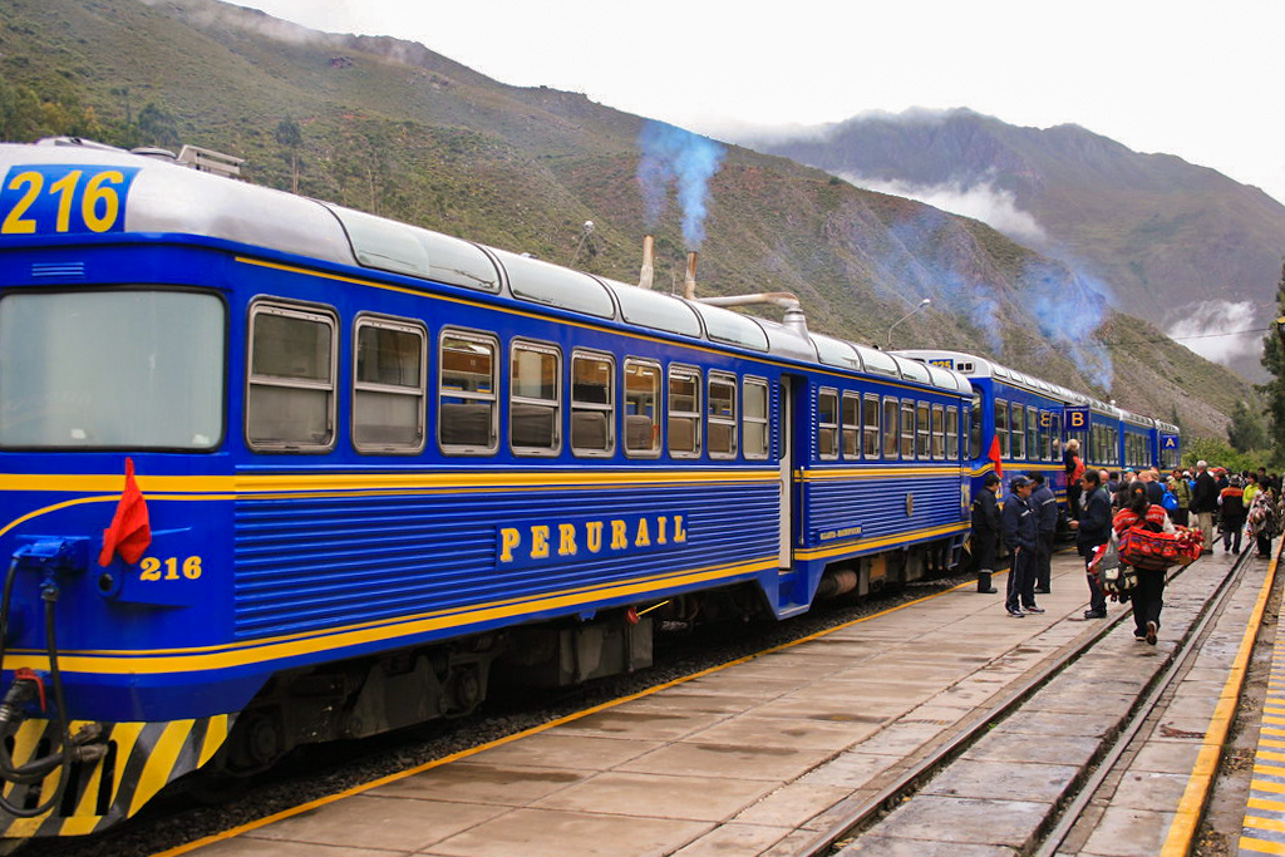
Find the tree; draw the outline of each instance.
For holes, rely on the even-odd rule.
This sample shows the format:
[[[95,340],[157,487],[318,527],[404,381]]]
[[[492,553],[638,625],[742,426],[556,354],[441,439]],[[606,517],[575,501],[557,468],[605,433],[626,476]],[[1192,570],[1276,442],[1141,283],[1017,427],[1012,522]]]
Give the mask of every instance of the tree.
[[[1237,401],[1230,416],[1230,422],[1227,432],[1228,440],[1233,449],[1241,453],[1263,449],[1266,444],[1266,433],[1258,410],[1243,401]]]
[[[165,108],[150,101],[143,109],[139,111],[137,125],[142,138],[147,145],[177,150],[181,144],[181,137],[178,127],[176,117]]]
[[[288,149],[292,180],[292,192],[297,194],[299,190],[299,160],[298,153],[303,144],[303,139],[301,130],[296,122],[290,117],[286,115],[279,123],[274,133],[275,141]]]
[[[1268,437],[1271,447],[1271,462],[1276,468],[1285,463],[1285,342],[1274,328],[1265,338],[1261,364],[1273,378],[1269,382],[1256,388],[1267,397]],[[1281,280],[1278,284],[1277,299],[1279,316],[1285,317],[1285,263],[1283,263]]]

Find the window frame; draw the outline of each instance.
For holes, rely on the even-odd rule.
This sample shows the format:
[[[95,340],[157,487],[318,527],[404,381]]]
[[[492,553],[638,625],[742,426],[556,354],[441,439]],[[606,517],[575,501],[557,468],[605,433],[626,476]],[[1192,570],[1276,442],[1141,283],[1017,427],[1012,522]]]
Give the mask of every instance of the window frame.
[[[738,420],[739,404],[739,389],[737,374],[729,372],[710,370],[706,378],[705,409],[707,423],[705,430],[708,434],[706,445],[708,454],[711,459],[724,460],[736,460],[739,453],[739,424]],[[715,414],[712,409],[714,402],[713,389],[716,384],[730,388],[732,413],[730,417],[720,414]],[[716,425],[726,427],[730,441],[730,450],[715,450],[712,427]]]
[[[609,353],[580,348],[575,348],[568,363],[569,379],[567,400],[570,423],[566,436],[566,442],[575,458],[607,458],[614,457],[617,437],[615,413],[616,407],[617,362],[615,356]],[[607,403],[580,402],[575,399],[576,363],[582,361],[605,361],[608,365]],[[604,449],[575,446],[574,420],[577,412],[601,413],[605,422],[606,445]]]
[[[677,459],[695,459],[701,457],[703,449],[703,373],[698,367],[680,364],[669,364],[665,386],[666,394],[667,416],[665,423],[665,446],[670,457]],[[695,401],[693,411],[679,410],[674,407],[674,381],[683,379],[690,381]],[[676,420],[688,421],[692,426],[693,450],[676,450],[673,445],[672,423]]]
[[[897,397],[885,396],[882,400],[881,410],[883,426],[883,442],[881,451],[883,460],[893,461],[900,460],[900,402]]]
[[[439,334],[437,348],[438,359],[436,383],[436,436],[439,449],[445,456],[473,456],[488,457],[496,455],[499,449],[499,388],[502,381],[500,365],[501,344],[497,336],[481,331],[456,327],[443,327]],[[447,390],[443,384],[446,367],[444,350],[449,338],[490,347],[491,361],[490,392],[463,390]],[[446,443],[443,439],[444,415],[446,411],[443,399],[451,397],[490,405],[489,436],[488,445]]]
[[[845,390],[841,392],[839,415],[840,421],[840,445],[842,458],[846,460],[860,460],[862,456],[862,397],[857,391]],[[850,404],[852,408],[852,415],[848,414]],[[851,452],[849,452],[849,439],[851,439]]]
[[[882,458],[882,409],[879,395],[874,393],[866,393],[862,398],[862,457],[867,460],[878,460]],[[869,419],[872,413],[874,419],[873,424]]]
[[[840,455],[839,444],[840,397],[838,389],[834,387],[820,387],[818,391],[816,411],[816,454],[819,459],[825,461],[838,460]],[[833,419],[827,423],[823,404],[824,399],[831,399],[833,403],[832,413]],[[830,451],[826,452],[823,438],[830,437]]]
[[[1009,402],[1005,399],[996,398],[993,405],[994,419],[994,436],[1000,440],[1000,451],[1001,459],[1010,457],[1009,412]]]
[[[741,450],[743,457],[748,460],[768,460],[771,454],[772,442],[771,419],[771,386],[766,378],[747,376],[742,379],[741,418],[741,435],[744,440]],[[749,416],[748,397],[746,391],[750,386],[762,389],[763,416]],[[749,443],[749,434],[746,430],[746,425],[762,425],[763,443],[762,451],[751,451]]]
[[[945,405],[934,402],[931,406],[931,429],[930,444],[931,456],[934,461],[946,460],[945,420]]]
[[[662,440],[660,428],[665,417],[668,390],[665,371],[658,361],[646,358],[626,357],[621,364],[622,379],[621,428],[622,446],[628,458],[658,459],[662,452]],[[630,416],[637,416],[630,413],[630,388],[628,382],[631,369],[636,367],[650,369],[656,381],[652,391],[653,406],[655,413],[651,419],[652,425],[652,444],[646,448],[630,446],[628,431],[625,426]]]
[[[508,443],[510,452],[517,457],[556,457],[561,453],[563,442],[563,413],[564,407],[562,359],[562,350],[552,343],[516,337],[509,343],[508,364],[509,368],[507,390]],[[553,376],[554,396],[552,400],[517,395],[514,388],[519,379],[514,364],[520,351],[554,357]],[[515,405],[525,405],[548,409],[551,402],[552,403],[552,446],[520,446],[515,443]]]
[[[274,298],[265,298],[251,303],[247,315],[245,411],[243,417],[244,440],[251,451],[265,453],[308,454],[328,453],[336,448],[338,438],[337,419],[339,341],[339,321],[337,311],[329,307]],[[256,319],[262,315],[271,315],[327,324],[330,330],[328,358],[329,362],[329,380],[317,381],[279,376],[259,376],[254,373]],[[256,386],[263,387],[320,391],[327,394],[325,419],[328,436],[324,442],[264,441],[257,439],[250,433],[254,403],[253,391]]]
[[[902,461],[911,461],[916,460],[916,404],[914,400],[905,399],[900,401],[900,456]]]
[[[354,450],[360,454],[413,455],[422,453],[427,446],[428,332],[425,325],[417,320],[364,312],[358,314],[353,323],[352,344],[353,349],[350,426],[350,439]],[[363,381],[357,376],[361,360],[362,330],[369,327],[415,334],[419,339],[419,383],[412,393],[410,387]],[[362,443],[358,439],[359,396],[361,392],[389,395],[416,396],[419,401],[415,411],[418,418],[418,441],[415,445]]]

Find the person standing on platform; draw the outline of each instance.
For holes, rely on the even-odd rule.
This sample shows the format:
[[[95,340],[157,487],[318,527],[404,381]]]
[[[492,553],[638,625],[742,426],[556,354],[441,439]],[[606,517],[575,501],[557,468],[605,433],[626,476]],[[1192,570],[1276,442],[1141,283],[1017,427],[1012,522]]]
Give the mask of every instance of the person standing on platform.
[[[1010,482],[1010,493],[1005,499],[1001,515],[1001,530],[1004,543],[1012,555],[1012,565],[1007,584],[1006,610],[1011,618],[1024,618],[1027,613],[1044,613],[1043,609],[1037,606],[1034,599],[1034,576],[1037,548],[1036,516],[1029,503],[1031,484],[1025,477],[1017,476]]]
[[[1199,460],[1196,465],[1197,474],[1192,492],[1191,510],[1196,516],[1196,523],[1204,538],[1203,553],[1213,553],[1214,525],[1214,516],[1218,507],[1219,490],[1215,480],[1208,470],[1208,463],[1204,460]]]
[[[1046,483],[1044,475],[1040,473],[1033,473],[1029,478],[1034,485],[1029,502],[1036,514],[1037,536],[1037,556],[1034,589],[1034,594],[1049,594],[1051,590],[1051,559],[1057,527],[1058,509],[1056,497]]]
[[[983,481],[983,488],[972,501],[971,542],[974,568],[978,576],[977,592],[987,594],[998,593],[992,583],[1000,531],[1001,517],[997,495],[1001,484],[1001,478],[993,472],[987,473]]]
[[[1079,441],[1075,438],[1069,438],[1066,443],[1063,455],[1064,468],[1066,476],[1068,503],[1071,519],[1075,520],[1079,518],[1081,505],[1081,478],[1085,470],[1085,465],[1079,455]]]
[[[1113,517],[1112,501],[1102,482],[1101,473],[1090,470],[1085,472],[1082,482],[1083,499],[1080,520],[1071,521],[1070,526],[1077,531],[1077,550],[1085,562],[1086,578],[1090,593],[1090,607],[1084,614],[1085,619],[1105,618],[1107,614],[1105,595],[1094,573],[1089,572],[1088,567],[1097,547],[1109,543]]]
[[[1189,481],[1182,472],[1175,470],[1169,481],[1169,489],[1176,499],[1178,507],[1175,511],[1171,513],[1171,518],[1176,525],[1188,526],[1188,518],[1191,501],[1191,489]]]

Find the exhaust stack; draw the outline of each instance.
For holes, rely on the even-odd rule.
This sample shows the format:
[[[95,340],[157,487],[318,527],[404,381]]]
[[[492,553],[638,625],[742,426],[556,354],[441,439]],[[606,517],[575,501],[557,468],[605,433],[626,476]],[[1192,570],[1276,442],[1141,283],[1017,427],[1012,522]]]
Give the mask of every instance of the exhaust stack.
[[[690,250],[688,254],[686,275],[684,283],[684,297],[689,300],[695,300],[695,293],[696,281],[695,276],[697,264],[698,254],[696,250]]]
[[[654,269],[654,235],[645,235],[643,243],[643,260],[640,274],[639,287],[650,291],[653,287]]]

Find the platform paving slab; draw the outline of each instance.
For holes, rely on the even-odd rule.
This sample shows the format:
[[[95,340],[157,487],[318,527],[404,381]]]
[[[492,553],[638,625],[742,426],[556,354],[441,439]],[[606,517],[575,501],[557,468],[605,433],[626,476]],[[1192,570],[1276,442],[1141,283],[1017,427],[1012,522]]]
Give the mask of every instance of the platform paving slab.
[[[421,853],[433,857],[545,857],[620,857],[623,853],[636,857],[665,857],[710,829],[709,823],[655,818],[642,818],[530,809],[519,809],[424,848]]]

